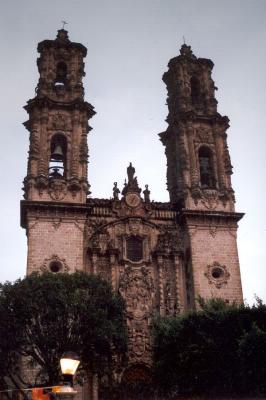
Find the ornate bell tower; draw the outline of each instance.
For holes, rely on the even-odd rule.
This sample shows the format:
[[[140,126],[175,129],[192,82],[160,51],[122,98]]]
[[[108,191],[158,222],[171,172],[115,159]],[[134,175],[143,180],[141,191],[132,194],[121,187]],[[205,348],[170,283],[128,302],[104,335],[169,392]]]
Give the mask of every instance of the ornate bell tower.
[[[81,77],[85,76],[83,59],[86,55],[87,50],[82,44],[70,42],[66,29],[60,29],[55,40],[45,40],[38,44],[39,57],[37,64],[40,75],[35,98],[29,100],[25,108],[29,115],[29,120],[24,124],[30,133],[30,144],[27,175],[24,181],[25,200],[39,201],[61,201],[75,203],[85,203],[89,188],[87,180],[87,160],[88,156],[87,139],[87,134],[89,130],[88,120],[94,115],[93,107],[84,100],[84,91]]]
[[[88,156],[87,135],[90,129],[88,121],[95,113],[92,106],[84,100],[84,93],[82,78],[85,74],[83,60],[88,50],[81,44],[69,41],[67,30],[60,29],[55,40],[44,40],[38,44],[39,57],[37,63],[40,76],[36,91],[36,96],[28,102],[25,108],[29,115],[29,120],[24,124],[30,133],[30,142],[27,175],[24,180],[24,200],[21,204],[21,225],[26,228],[28,239],[28,250],[27,273],[37,270],[49,270],[55,273],[62,271],[73,271],[77,269],[83,269],[83,232],[87,211],[86,206],[87,196],[89,192],[89,184],[87,178],[87,162]]]
[[[180,55],[170,60],[169,65],[169,70],[163,75],[163,79],[167,86],[168,94],[167,102],[169,110],[167,121],[169,125],[166,131],[160,134],[161,139],[166,148],[166,153],[168,165],[167,172],[167,179],[171,202],[177,204],[179,208],[184,208],[201,210],[212,209],[226,211],[234,211],[234,194],[231,183],[232,168],[226,140],[227,136],[226,131],[229,126],[229,119],[220,115],[217,111],[217,103],[214,93],[216,88],[211,77],[211,72],[214,64],[211,60],[195,57],[190,47],[184,44],[181,48]]]
[[[229,126],[229,119],[225,116],[221,116],[217,111],[217,101],[215,97],[215,86],[211,76],[212,69],[214,65],[210,59],[198,58],[193,54],[190,46],[183,44],[180,51],[180,55],[171,59],[168,65],[169,69],[163,76],[163,80],[166,84],[168,93],[167,101],[169,112],[167,117],[168,127],[165,132],[160,133],[161,140],[164,145],[167,159],[167,183],[171,204],[178,210],[181,224],[184,230],[184,253],[186,280],[187,302],[189,307],[195,305],[195,298],[199,295],[206,298],[211,296],[220,297],[230,300],[242,301],[242,293],[236,239],[237,223],[244,214],[234,213],[234,192],[231,185],[232,168],[227,143],[227,136],[226,131]]]

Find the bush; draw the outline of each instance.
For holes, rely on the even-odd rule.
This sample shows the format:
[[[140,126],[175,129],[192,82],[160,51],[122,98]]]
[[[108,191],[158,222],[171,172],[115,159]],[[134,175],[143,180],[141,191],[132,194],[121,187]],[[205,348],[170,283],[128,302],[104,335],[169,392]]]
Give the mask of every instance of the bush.
[[[154,342],[154,374],[160,390],[166,393],[218,395],[251,394],[257,395],[266,394],[266,378],[265,374],[266,356],[266,307],[259,301],[256,306],[251,307],[233,304],[229,305],[219,299],[213,299],[207,302],[200,299],[201,311],[191,312],[182,316],[161,318],[154,322],[153,332]]]

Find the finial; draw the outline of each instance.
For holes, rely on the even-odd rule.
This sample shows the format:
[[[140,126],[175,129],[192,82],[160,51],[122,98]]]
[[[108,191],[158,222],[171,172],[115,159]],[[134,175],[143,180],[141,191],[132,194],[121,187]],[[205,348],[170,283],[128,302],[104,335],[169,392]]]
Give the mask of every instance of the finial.
[[[64,30],[66,24],[67,24],[69,23],[63,20],[62,21],[62,25],[63,23],[62,29]]]
[[[185,36],[183,34],[183,44],[185,45],[186,44],[185,40]]]

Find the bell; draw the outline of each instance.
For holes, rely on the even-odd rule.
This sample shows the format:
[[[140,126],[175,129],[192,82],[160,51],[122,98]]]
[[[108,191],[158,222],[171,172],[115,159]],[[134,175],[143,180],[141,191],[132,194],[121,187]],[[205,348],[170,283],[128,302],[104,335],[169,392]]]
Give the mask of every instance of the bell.
[[[59,161],[63,160],[64,156],[62,148],[60,144],[56,144],[53,153],[51,155],[51,159]]]

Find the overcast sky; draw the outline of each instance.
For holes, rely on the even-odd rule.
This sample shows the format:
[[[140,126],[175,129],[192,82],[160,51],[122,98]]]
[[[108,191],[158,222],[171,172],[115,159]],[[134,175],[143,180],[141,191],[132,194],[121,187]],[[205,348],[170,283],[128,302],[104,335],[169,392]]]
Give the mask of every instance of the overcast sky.
[[[68,22],[67,28],[71,40],[84,44],[89,49],[86,60],[85,97],[96,109],[97,115],[90,121],[93,128],[89,136],[89,150],[90,154],[89,177],[93,197],[109,198],[112,194],[113,181],[117,181],[121,190],[129,161],[135,166],[140,185],[150,184],[151,199],[158,201],[169,201],[166,189],[166,160],[163,147],[157,134],[166,129],[166,90],[161,78],[170,58],[178,55],[184,37],[196,56],[212,59],[215,64],[213,78],[217,87],[218,111],[231,119],[228,134],[229,148],[234,169],[233,184],[236,194],[236,211],[247,213],[239,225],[238,243],[244,296],[250,304],[254,300],[254,292],[266,302],[266,217],[265,213],[266,189],[265,167],[266,157],[266,118],[266,50],[266,0],[145,0],[2,0],[0,4],[1,96],[1,144],[0,148],[1,176],[1,246],[0,281],[12,280],[25,275],[27,243],[25,231],[20,228],[19,213],[19,203],[22,196],[22,182],[26,174],[28,143],[28,133],[21,123],[28,119],[23,107],[28,99],[33,97],[38,78],[36,63],[37,53],[37,43],[45,39],[54,39],[63,19]]]

